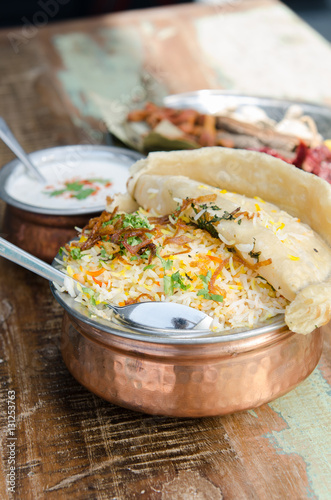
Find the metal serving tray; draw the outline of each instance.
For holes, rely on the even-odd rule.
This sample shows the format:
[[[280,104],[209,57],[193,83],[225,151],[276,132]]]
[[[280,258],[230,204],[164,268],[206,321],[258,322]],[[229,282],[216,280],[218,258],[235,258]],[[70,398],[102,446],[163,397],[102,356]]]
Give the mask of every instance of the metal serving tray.
[[[218,90],[201,90],[197,91],[166,96],[163,101],[164,106],[181,109],[187,108],[191,108],[203,113],[207,113],[212,114],[217,113],[226,107],[239,109],[243,106],[257,106],[264,110],[270,118],[279,121],[283,118],[288,108],[293,105],[299,105],[304,113],[312,117],[316,123],[319,133],[325,138],[331,138],[331,107],[316,104],[307,102],[247,95],[240,94]]]

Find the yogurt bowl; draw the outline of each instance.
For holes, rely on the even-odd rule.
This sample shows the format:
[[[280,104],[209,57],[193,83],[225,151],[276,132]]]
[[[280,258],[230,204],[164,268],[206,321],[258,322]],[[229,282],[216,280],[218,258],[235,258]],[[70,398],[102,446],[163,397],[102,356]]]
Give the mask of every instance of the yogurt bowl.
[[[0,169],[0,197],[7,203],[2,230],[11,242],[47,262],[51,262],[60,247],[76,235],[75,226],[81,227],[95,214],[100,213],[106,205],[106,198],[117,192],[124,192],[129,173],[129,167],[143,156],[138,153],[123,148],[95,145],[75,145],[57,147],[38,151],[30,154],[30,158],[48,181],[44,184],[39,182],[28,172],[19,160],[14,160]]]

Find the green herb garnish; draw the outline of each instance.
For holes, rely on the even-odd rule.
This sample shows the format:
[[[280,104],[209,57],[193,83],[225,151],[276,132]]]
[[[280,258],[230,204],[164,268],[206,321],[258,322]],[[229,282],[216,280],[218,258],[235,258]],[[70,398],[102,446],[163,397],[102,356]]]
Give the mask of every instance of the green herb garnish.
[[[175,288],[179,288],[185,291],[190,288],[190,284],[186,285],[183,280],[182,276],[181,276],[179,271],[178,271],[169,276],[164,276],[164,291],[166,295],[173,295]]]
[[[114,222],[120,218],[120,215],[118,214],[114,216],[111,220],[103,222],[102,225],[102,227],[106,227],[106,226],[114,224]]]
[[[185,284],[182,277],[178,271],[170,275],[165,275],[163,279],[165,295],[173,295],[175,288],[179,288],[183,290],[186,290],[190,288],[190,284],[186,285]],[[173,259],[165,259],[160,256],[159,249],[156,250],[156,255],[160,260],[164,271],[170,270],[173,265]]]
[[[70,250],[70,254],[73,259],[76,260],[81,258],[81,252],[80,248],[76,247],[75,247]]]
[[[145,266],[143,269],[143,271],[150,269],[152,269],[156,266],[152,264],[149,265]]]
[[[253,248],[248,254],[250,257],[256,259],[257,262],[259,262],[259,258],[260,258],[261,251],[257,252],[254,252],[255,242],[256,244],[255,238],[253,238],[254,242],[253,244]]]
[[[140,254],[140,256],[142,259],[146,259],[149,258],[150,254],[150,249],[147,249],[146,251]]]
[[[83,182],[79,181],[75,181],[77,182],[67,183],[65,183],[67,191],[78,191],[82,190],[84,186]]]
[[[249,254],[250,257],[256,259],[257,262],[259,262],[259,259],[261,252],[256,252],[250,251]]]
[[[123,221],[123,228],[129,227],[136,228],[142,228],[153,229],[153,227],[149,222],[146,217],[141,216],[137,213],[133,213],[131,214],[126,214]]]
[[[170,276],[164,276],[163,280],[164,288],[164,292],[166,296],[173,295],[173,288],[171,291],[171,280]]]
[[[67,191],[66,189],[62,189],[58,190],[55,190],[49,193],[44,193],[47,194],[52,197],[59,196],[63,194],[63,193]]]
[[[206,213],[203,213],[197,220],[191,219],[192,222],[201,229],[202,229],[210,233],[211,237],[218,238],[218,233],[212,222],[208,219]]]
[[[88,295],[90,299],[91,304],[94,306],[96,306],[95,293],[93,290],[88,288],[82,287],[82,289],[83,293]]]
[[[217,210],[219,211],[222,209],[216,205],[201,204],[197,206],[202,210],[206,210],[205,212],[201,214],[199,218],[195,220],[191,217],[191,221],[201,229],[205,230],[211,234],[214,238],[218,238],[218,233],[214,225],[214,224],[223,220],[235,220],[235,215],[240,209],[240,207],[237,208],[230,213],[225,210],[221,216],[215,215],[212,216],[207,212],[207,209],[211,209],[215,211]],[[191,206],[196,214],[200,213],[198,209],[192,202]]]
[[[160,259],[162,267],[163,267],[164,271],[169,270],[170,270],[173,265],[173,260],[169,259],[164,259],[160,256],[159,249],[157,249],[156,254],[156,256]]]
[[[134,236],[132,237],[128,237],[127,240],[128,245],[133,246],[135,246],[141,243],[142,241],[142,239],[138,237],[134,237]]]
[[[203,283],[203,288],[198,291],[197,294],[199,296],[203,296],[204,299],[217,301],[218,302],[223,302],[223,297],[222,295],[214,294],[209,293],[208,285],[212,276],[212,275],[211,271],[207,271],[207,275],[199,275],[199,277]]]
[[[65,187],[64,188],[48,192],[48,191],[43,192],[52,197],[60,196],[66,193],[71,197],[76,199],[81,200],[85,199],[96,192],[99,188],[96,184],[100,184],[105,185],[111,182],[107,179],[102,179],[97,178],[93,179],[89,179],[79,180],[71,182],[64,182]]]
[[[92,195],[95,191],[95,189],[89,188],[87,189],[83,189],[78,191],[77,194],[72,194],[71,196],[79,200],[81,200],[85,199],[89,196]]]
[[[104,247],[102,246],[100,249],[100,256],[102,260],[109,260],[110,257]]]

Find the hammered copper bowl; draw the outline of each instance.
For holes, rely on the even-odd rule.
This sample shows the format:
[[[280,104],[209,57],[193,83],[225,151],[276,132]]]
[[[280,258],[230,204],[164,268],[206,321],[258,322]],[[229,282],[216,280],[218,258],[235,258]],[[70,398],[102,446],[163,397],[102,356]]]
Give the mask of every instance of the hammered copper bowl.
[[[50,263],[58,252],[59,248],[76,236],[75,227],[83,227],[93,215],[101,213],[105,204],[99,207],[85,207],[81,209],[55,209],[30,205],[19,201],[8,193],[6,185],[12,175],[15,175],[15,170],[23,164],[18,160],[14,160],[0,169],[0,196],[6,203],[2,231],[9,241],[41,259]],[[85,160],[97,162],[108,158],[112,160],[116,159],[127,167],[142,157],[140,154],[123,148],[94,145],[75,145],[71,146],[63,146],[37,151],[29,155],[42,171],[42,166],[53,162],[63,168],[68,164],[74,173],[78,171],[80,162]]]
[[[257,328],[247,331],[234,330],[226,335],[201,332],[201,336],[189,337],[186,332],[166,337],[140,330],[126,329],[117,322],[90,318],[85,307],[76,302],[66,294],[58,292],[52,285],[53,295],[65,310],[61,342],[62,356],[69,371],[80,383],[92,392],[110,402],[133,410],[150,414],[178,417],[198,417],[222,415],[257,407],[287,393],[309,376],[316,366],[322,353],[323,338],[319,329],[306,336],[295,334],[288,329],[281,315]]]

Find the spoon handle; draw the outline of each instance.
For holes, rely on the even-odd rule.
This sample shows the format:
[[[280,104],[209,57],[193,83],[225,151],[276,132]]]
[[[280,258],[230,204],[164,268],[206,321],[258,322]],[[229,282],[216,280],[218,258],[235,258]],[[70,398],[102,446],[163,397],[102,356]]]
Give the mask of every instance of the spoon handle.
[[[47,181],[44,177],[36,167],[30,160],[28,156],[24,150],[18,142],[5,121],[1,116],[0,119],[0,137],[16,156],[18,157],[28,170],[33,171],[34,175],[37,176],[38,180],[45,183]]]
[[[0,256],[4,257],[9,260],[51,281],[55,282],[62,287],[64,286],[64,282],[66,275],[60,271],[16,246],[4,239],[5,238],[0,237]]]

